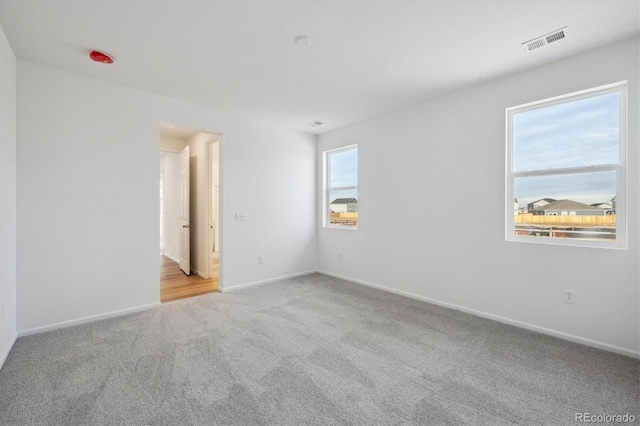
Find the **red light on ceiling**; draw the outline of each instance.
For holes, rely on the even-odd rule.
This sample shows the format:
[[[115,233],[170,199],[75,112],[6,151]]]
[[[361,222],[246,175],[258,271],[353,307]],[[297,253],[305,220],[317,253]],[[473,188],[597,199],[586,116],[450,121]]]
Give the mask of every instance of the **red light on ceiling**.
[[[98,51],[91,51],[90,56],[89,54],[90,57],[93,61],[102,63],[109,64],[113,63],[113,59],[110,56]]]

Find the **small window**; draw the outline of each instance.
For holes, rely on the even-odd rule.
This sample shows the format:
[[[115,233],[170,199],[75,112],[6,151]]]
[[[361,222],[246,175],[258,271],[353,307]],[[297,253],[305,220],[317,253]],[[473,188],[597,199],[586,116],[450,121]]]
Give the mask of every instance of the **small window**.
[[[507,109],[506,114],[507,137],[506,240],[521,241],[595,247],[626,248],[626,178],[626,82],[614,84]]]
[[[324,152],[324,186],[325,192],[323,212],[324,218],[323,222],[324,226],[337,227],[352,229],[357,229],[358,217],[358,151],[357,144],[339,149]]]

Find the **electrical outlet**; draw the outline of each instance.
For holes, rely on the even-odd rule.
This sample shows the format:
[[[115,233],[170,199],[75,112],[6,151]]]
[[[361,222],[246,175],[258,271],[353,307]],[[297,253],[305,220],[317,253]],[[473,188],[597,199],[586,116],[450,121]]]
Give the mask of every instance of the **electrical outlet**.
[[[235,220],[238,221],[245,221],[247,220],[246,213],[247,212],[235,212]]]
[[[343,254],[342,252],[338,252],[338,260],[343,260]]]
[[[264,264],[265,260],[263,255],[258,255],[258,263],[260,264]]]
[[[564,302],[567,303],[574,304],[576,303],[575,298],[575,290],[564,290]]]

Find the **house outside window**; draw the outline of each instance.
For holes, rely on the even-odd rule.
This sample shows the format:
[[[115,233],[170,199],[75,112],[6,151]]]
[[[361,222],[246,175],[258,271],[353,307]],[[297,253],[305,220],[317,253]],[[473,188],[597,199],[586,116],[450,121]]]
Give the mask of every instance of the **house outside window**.
[[[626,81],[506,109],[507,136],[506,181],[506,240],[593,247],[626,248]]]
[[[323,223],[325,227],[357,229],[358,219],[358,149],[357,144],[324,152],[324,191],[323,214]]]

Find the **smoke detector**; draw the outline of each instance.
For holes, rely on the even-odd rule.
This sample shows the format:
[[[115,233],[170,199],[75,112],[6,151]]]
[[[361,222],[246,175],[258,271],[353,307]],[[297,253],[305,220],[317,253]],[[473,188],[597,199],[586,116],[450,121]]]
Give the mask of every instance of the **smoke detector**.
[[[319,121],[315,121],[313,122],[307,123],[308,126],[313,127],[321,126],[322,125],[326,123]]]
[[[539,48],[566,38],[568,27],[565,27],[534,39],[526,42],[522,43],[522,47],[523,47],[525,51],[530,51]]]
[[[311,45],[311,41],[309,37],[305,35],[302,35],[295,38],[294,41],[298,46],[307,47]]]
[[[113,63],[113,59],[108,55],[98,51],[92,50],[89,55],[92,60],[96,62],[107,64],[111,64]]]

